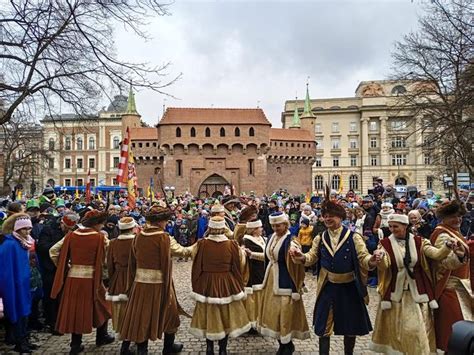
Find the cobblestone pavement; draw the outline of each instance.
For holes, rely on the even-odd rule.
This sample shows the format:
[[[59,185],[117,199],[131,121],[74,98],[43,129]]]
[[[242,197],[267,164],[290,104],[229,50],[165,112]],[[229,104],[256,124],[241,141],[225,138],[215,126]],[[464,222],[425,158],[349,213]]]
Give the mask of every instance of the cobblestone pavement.
[[[266,337],[245,335],[235,339],[230,339],[228,349],[230,354],[275,354],[278,347],[277,341]],[[179,302],[188,313],[192,314],[195,302],[188,297],[191,290],[190,276],[192,261],[180,262],[174,262],[173,277]],[[70,335],[57,336],[41,333],[32,333],[32,340],[41,347],[33,354],[68,354]],[[205,354],[205,341],[194,337],[188,331],[190,320],[182,316],[181,325],[177,334],[177,341],[184,342],[184,351],[180,354]],[[95,333],[82,337],[85,348],[84,354],[96,354],[111,355],[119,353],[120,341],[99,348],[95,346]],[[315,300],[316,278],[307,272],[305,283],[309,291],[303,296],[308,322],[311,324]],[[312,338],[304,341],[295,340],[296,354],[318,354],[317,337],[312,333]],[[372,354],[368,349],[370,336],[358,337],[355,349],[355,354]],[[343,337],[334,335],[331,339],[331,354],[343,354]],[[369,290],[370,299],[369,312],[373,323],[379,298],[374,288]],[[162,342],[158,341],[149,343],[149,354],[161,354]],[[10,351],[11,347],[7,347],[2,343],[0,347],[0,354],[17,354]]]

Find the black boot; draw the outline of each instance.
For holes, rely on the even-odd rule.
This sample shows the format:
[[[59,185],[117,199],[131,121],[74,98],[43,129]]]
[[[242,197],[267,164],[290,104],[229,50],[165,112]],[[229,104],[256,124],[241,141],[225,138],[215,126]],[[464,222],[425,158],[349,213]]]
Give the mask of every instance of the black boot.
[[[122,343],[120,353],[120,355],[132,355],[133,353],[134,352],[130,351],[130,341],[124,340]]]
[[[163,354],[164,355],[172,354],[176,354],[181,352],[183,348],[183,344],[179,343],[175,343],[175,334],[173,333],[165,333],[164,339]]]
[[[277,349],[276,355],[281,355],[284,348],[284,345],[280,342],[282,341],[278,340],[279,346],[278,351]]]
[[[31,353],[34,351],[28,345],[26,339],[24,339],[16,344],[13,350],[14,351],[20,353],[20,354],[25,353]]]
[[[226,337],[218,341],[219,349],[219,355],[227,355],[227,348],[228,340],[228,336],[226,336]]]
[[[322,355],[329,355],[330,347],[330,337],[319,337],[319,354]]]
[[[96,333],[96,346],[100,347],[100,346],[104,345],[109,344],[115,341],[115,337],[108,334],[107,331],[108,325],[108,321],[105,321],[103,325],[97,328]]]
[[[145,341],[141,343],[137,343],[137,355],[147,355],[148,353],[148,341]]]
[[[344,354],[347,355],[352,355],[354,350],[356,339],[356,337],[354,336],[344,336]]]
[[[294,344],[290,341],[289,343],[282,345],[282,348],[281,355],[289,355],[293,354],[293,353],[295,349]]]
[[[206,355],[214,355],[214,342],[208,339],[206,339]]]
[[[71,334],[71,341],[70,345],[71,349],[69,354],[72,355],[76,355],[84,351],[84,347],[82,344],[82,334],[73,334],[75,333]]]

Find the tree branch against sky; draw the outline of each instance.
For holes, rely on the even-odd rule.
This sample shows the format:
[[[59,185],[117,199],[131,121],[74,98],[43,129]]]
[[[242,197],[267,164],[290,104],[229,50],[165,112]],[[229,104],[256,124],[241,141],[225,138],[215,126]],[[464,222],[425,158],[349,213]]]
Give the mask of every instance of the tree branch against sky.
[[[403,40],[396,43],[393,55],[395,80],[406,80],[411,83],[411,90],[399,97],[398,105],[402,107],[410,107],[420,123],[416,129],[426,138],[423,144],[428,149],[434,144],[436,149],[431,149],[431,154],[441,164],[446,166],[446,162],[456,172],[459,168],[466,169],[474,176],[474,155],[473,151],[474,127],[473,107],[474,103],[474,28],[472,20],[474,16],[474,6],[471,0],[446,1],[434,0],[426,4],[426,14],[419,19],[419,29],[404,36]]]
[[[113,26],[123,26],[141,39],[146,40],[148,36],[145,30],[148,20],[153,17],[169,15],[168,5],[154,0],[117,1],[103,0],[64,0],[8,1],[0,0],[0,73],[3,77],[0,81],[0,100],[4,106],[4,111],[0,118],[0,124],[7,123],[17,111],[34,117],[43,111],[53,113],[60,102],[69,105],[78,113],[86,114],[96,111],[96,107],[102,95],[108,95],[111,89],[116,92],[132,83],[135,88],[149,89],[164,94],[167,87],[174,83],[181,75],[170,78],[167,73],[170,63],[155,64],[124,61],[116,56]]]

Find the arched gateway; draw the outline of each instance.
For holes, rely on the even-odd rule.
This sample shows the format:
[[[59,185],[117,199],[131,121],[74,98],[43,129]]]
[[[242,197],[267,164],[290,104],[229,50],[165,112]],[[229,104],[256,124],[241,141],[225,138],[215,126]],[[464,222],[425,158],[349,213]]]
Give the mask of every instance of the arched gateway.
[[[203,182],[199,188],[199,198],[212,197],[217,197],[223,194],[226,185],[230,185],[228,181],[221,176],[217,174],[213,174],[203,181]]]

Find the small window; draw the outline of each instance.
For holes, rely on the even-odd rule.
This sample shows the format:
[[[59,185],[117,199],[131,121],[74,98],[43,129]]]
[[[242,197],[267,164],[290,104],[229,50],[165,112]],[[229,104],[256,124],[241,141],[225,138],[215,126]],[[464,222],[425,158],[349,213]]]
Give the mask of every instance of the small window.
[[[281,174],[281,167],[277,167],[276,170],[277,173],[280,174]]]
[[[333,122],[332,125],[332,132],[335,133],[339,132],[339,123],[337,122]]]
[[[406,157],[407,157],[406,154],[393,154],[392,157],[392,165],[395,166],[406,165],[407,162]]]
[[[95,185],[95,179],[90,179],[90,183],[91,187],[94,187]]]
[[[176,129],[176,137],[181,137],[181,129],[182,128],[178,127]]]
[[[434,180],[433,176],[427,176],[426,179],[426,188],[429,189],[433,189],[433,184]]]
[[[291,143],[291,147],[294,147],[294,143]]]
[[[112,178],[112,184],[113,186],[117,186],[118,184],[118,183],[116,178]]]
[[[67,158],[66,157],[65,162],[64,168],[67,169],[71,169],[71,159]]]
[[[76,144],[77,150],[83,150],[83,141],[82,137],[78,137],[76,141]]]
[[[235,136],[238,137],[240,136],[240,131],[239,127],[236,127],[235,130]]]
[[[254,159],[249,159],[248,162],[248,175],[250,176],[254,176]]]
[[[153,147],[157,147],[157,143],[155,141],[153,144]]]
[[[333,156],[333,167],[339,167],[339,156]]]
[[[66,137],[65,140],[65,150],[71,150],[71,139],[70,137]]]
[[[50,158],[49,157],[48,162],[49,169],[54,169],[54,164],[55,166],[54,162],[54,158]]]
[[[78,178],[76,184],[77,182],[77,186],[83,186],[83,179],[82,178]]]
[[[353,167],[357,166],[357,155],[351,155],[350,158],[350,163],[351,167]]]
[[[370,121],[369,127],[370,131],[377,131],[378,128],[377,121]]]
[[[220,137],[225,137],[225,130],[222,126],[220,129]]]
[[[406,89],[405,87],[401,85],[398,85],[394,87],[391,92],[393,94],[391,95],[396,95],[396,96],[405,94],[407,90]]]
[[[90,137],[89,140],[89,150],[94,150],[95,148],[95,141],[94,137]]]
[[[83,169],[83,160],[82,158],[78,158],[77,161],[77,168],[79,169]]]
[[[424,164],[427,165],[431,165],[431,155],[429,153],[425,153],[424,156]]]
[[[65,186],[71,186],[71,179],[65,179],[64,182]]]
[[[50,138],[49,141],[49,150],[54,150],[55,148],[55,143],[54,138]]]
[[[176,160],[176,176],[181,177],[182,175],[182,160]]]
[[[316,125],[315,123],[315,133],[321,133],[322,131],[321,132],[322,126],[321,128],[321,123],[317,123]]]
[[[332,149],[340,149],[340,140],[338,139],[332,139],[331,142]]]
[[[249,136],[255,136],[255,132],[253,127],[250,127],[249,132]]]
[[[192,137],[196,137],[196,130],[193,126],[190,131],[190,136]]]
[[[118,168],[119,164],[120,157],[114,157],[113,160],[113,166],[114,168]]]
[[[349,189],[354,190],[358,190],[358,176],[356,175],[350,175],[349,180]]]
[[[351,138],[350,141],[350,149],[357,149],[358,147],[358,140],[354,138]]]
[[[315,185],[315,190],[323,190],[324,186],[324,179],[322,175],[316,175],[314,179]]]
[[[283,147],[283,142],[280,142],[280,147]]]
[[[377,137],[370,137],[370,147],[373,148],[377,148]]]
[[[350,131],[352,132],[356,132],[357,130],[357,123],[355,122],[350,122]]]
[[[115,136],[113,139],[113,149],[119,149],[120,144],[120,140],[119,137]]]
[[[95,158],[89,158],[89,168],[95,168]]]
[[[331,188],[334,190],[339,190],[340,188],[341,179],[339,175],[333,175],[331,179]]]
[[[371,154],[370,159],[371,166],[377,166],[378,164],[378,156],[376,155],[372,155]]]
[[[211,137],[211,131],[209,127],[207,127],[205,131],[205,136],[207,137]]]
[[[132,143],[132,147],[135,148],[136,146],[136,144],[134,143]]]
[[[151,146],[150,145],[150,143],[148,142],[144,145],[147,147]]]
[[[139,142],[141,143],[138,143],[139,148],[142,148],[143,147],[143,143]]]
[[[317,167],[321,167],[322,165],[322,160],[320,156],[319,156],[315,158],[315,166]]]

